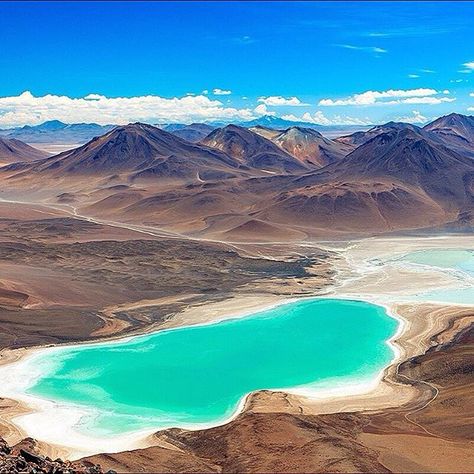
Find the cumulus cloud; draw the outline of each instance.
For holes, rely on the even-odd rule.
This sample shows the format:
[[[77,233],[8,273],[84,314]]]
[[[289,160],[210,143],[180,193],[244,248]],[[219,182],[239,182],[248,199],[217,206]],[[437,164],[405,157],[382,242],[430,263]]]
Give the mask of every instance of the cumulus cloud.
[[[264,104],[268,106],[307,106],[310,104],[303,103],[299,98],[295,97],[291,97],[287,98],[280,96],[271,96],[267,97],[262,97],[258,98],[258,102]]]
[[[413,112],[412,110],[412,115],[400,117],[397,118],[396,121],[415,124],[419,123],[420,124],[426,123],[428,120],[428,118],[424,116],[418,111],[414,110]]]
[[[267,115],[275,116],[276,114],[277,113],[268,110],[266,104],[259,104],[259,105],[255,107],[254,111],[256,114],[260,116]]]
[[[300,118],[292,114],[282,116],[282,118],[286,120],[297,122],[306,122],[315,124],[328,126],[331,125],[370,125],[371,121],[367,118],[358,118],[346,116],[337,115],[332,118],[326,117],[322,111],[316,111],[313,115],[308,112],[304,113]]]
[[[371,46],[359,46],[348,44],[337,44],[334,46],[340,47],[345,49],[356,50],[366,52],[379,54],[380,53],[385,53],[389,52],[385,49],[379,47]]]
[[[215,88],[214,90],[213,88],[213,94],[216,95],[228,95],[232,94],[232,91],[230,90],[224,90],[219,88]]]
[[[320,100],[318,105],[327,107],[334,106],[359,106],[384,105],[392,105],[408,103],[409,104],[438,104],[444,102],[453,102],[455,99],[447,97],[436,97],[441,93],[435,89],[421,88],[402,90],[372,91],[368,91],[350,96],[345,98],[337,99],[324,99]]]
[[[42,96],[34,96],[31,92],[27,91],[18,96],[0,97],[0,125],[9,127],[28,124],[33,125],[49,120],[57,119],[67,123],[94,122],[101,124],[125,124],[130,122],[141,121],[156,123],[225,120],[249,120],[255,117],[250,109],[240,109],[226,106],[222,102],[203,95],[166,98],[154,95],[110,98],[99,94],[90,94],[81,98],[75,98],[50,94]]]

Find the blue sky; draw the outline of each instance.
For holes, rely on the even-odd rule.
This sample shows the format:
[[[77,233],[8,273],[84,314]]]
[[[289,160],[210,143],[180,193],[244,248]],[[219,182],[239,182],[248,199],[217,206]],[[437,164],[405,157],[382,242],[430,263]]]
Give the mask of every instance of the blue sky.
[[[251,117],[267,113],[328,123],[377,122],[404,118],[417,122],[454,111],[467,113],[474,104],[474,32],[474,3],[462,2],[112,2],[99,3],[63,2],[1,2],[0,11],[0,125],[7,126],[37,122],[54,114],[68,121],[125,121],[135,119],[165,121],[168,113],[172,120],[185,121]],[[117,97],[130,98],[131,102],[118,102]]]

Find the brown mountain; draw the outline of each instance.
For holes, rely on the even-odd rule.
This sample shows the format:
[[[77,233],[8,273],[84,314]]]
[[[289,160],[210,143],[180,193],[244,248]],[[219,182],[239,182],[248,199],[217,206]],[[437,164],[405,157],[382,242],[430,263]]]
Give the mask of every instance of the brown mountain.
[[[271,140],[277,136],[285,130],[277,129],[276,129],[260,125],[255,125],[257,126],[251,127],[250,126],[249,130],[261,136],[270,140]]]
[[[441,117],[432,122],[424,127],[424,130],[433,133],[438,137],[449,147],[461,153],[468,154],[474,157],[474,116],[467,116],[455,113],[454,113]]]
[[[366,131],[359,131],[352,134],[336,138],[334,141],[348,145],[353,145],[351,146],[357,147],[363,144],[381,134],[389,131],[394,130],[410,129],[414,131],[419,130],[419,127],[414,125],[402,122],[394,122],[392,121],[385,124],[373,127]]]
[[[47,157],[49,154],[33,147],[19,140],[13,138],[9,139],[9,138],[0,137],[0,163],[4,163],[25,162],[37,160]]]
[[[309,168],[293,156],[283,150],[269,140],[245,128],[233,125],[229,125],[225,127],[215,130],[199,143],[222,151],[236,160],[243,165],[253,169],[261,170],[274,173],[300,173],[305,171]]]
[[[57,175],[83,175],[108,176],[116,174],[125,175],[131,179],[156,177],[174,179],[210,180],[234,176],[240,173],[238,162],[220,151],[190,143],[168,132],[146,124],[137,123],[118,127],[78,148],[38,162],[23,172],[46,173]]]
[[[460,215],[474,206],[474,161],[447,148],[423,131],[409,128],[392,129],[373,138],[338,162],[312,173],[299,177],[292,177],[273,186],[280,191],[271,196],[252,216],[261,220],[287,225],[292,224],[298,228],[307,228],[324,234],[385,232],[397,230],[438,226],[458,219]]]
[[[177,136],[185,140],[193,143],[197,143],[203,139],[216,128],[207,124],[203,123],[194,123],[189,125],[185,125],[181,127],[176,127],[172,126],[164,127],[164,130],[168,131]]]
[[[474,161],[467,157],[463,156],[441,144],[423,131],[409,128],[403,128],[399,130],[394,129],[377,136],[358,148],[336,165],[334,171],[337,176],[344,176],[354,178],[384,178],[395,179],[401,182],[419,186],[428,194],[448,205],[455,202],[459,205],[472,201],[473,196],[471,187],[474,176]]]
[[[291,127],[272,138],[272,141],[285,151],[299,159],[303,163],[308,166],[321,168],[329,164],[340,160],[354,149],[352,145],[334,141],[326,138],[320,133],[313,129],[298,127]]]

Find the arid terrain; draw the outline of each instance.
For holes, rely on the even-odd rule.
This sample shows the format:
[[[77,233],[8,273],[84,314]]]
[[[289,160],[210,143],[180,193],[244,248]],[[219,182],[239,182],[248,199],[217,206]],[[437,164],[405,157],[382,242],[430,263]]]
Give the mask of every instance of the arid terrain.
[[[422,248],[432,235],[447,238],[436,245],[470,246],[474,205],[473,118],[451,113],[422,128],[394,122],[331,140],[315,130],[297,126],[282,130],[259,126],[207,127],[203,124],[164,129],[139,123],[102,130],[95,139],[83,134],[83,144],[51,156],[46,152],[0,137],[9,150],[0,159],[7,164],[0,169],[0,363],[7,363],[40,346],[98,340],[217,320],[294,297],[325,295],[348,296],[391,295],[391,307],[406,323],[405,331],[395,340],[401,356],[386,370],[376,392],[337,400],[309,400],[292,393],[261,391],[247,397],[243,412],[227,424],[204,430],[188,431],[177,428],[156,432],[141,449],[88,456],[77,469],[89,464],[121,472],[467,472],[474,470],[472,405],[474,382],[472,366],[474,309],[467,306],[396,303],[406,287],[430,288],[447,283],[451,275],[423,275],[391,269],[355,277],[353,270],[383,251]],[[14,400],[0,399],[0,435],[12,446],[28,435],[15,426],[15,416],[29,409]],[[28,453],[67,457],[69,451],[29,440]],[[64,145],[74,131],[56,124]]]

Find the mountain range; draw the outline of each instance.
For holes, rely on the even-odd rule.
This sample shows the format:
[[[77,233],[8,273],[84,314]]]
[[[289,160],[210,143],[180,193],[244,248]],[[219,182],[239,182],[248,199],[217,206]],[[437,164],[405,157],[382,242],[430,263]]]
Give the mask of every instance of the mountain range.
[[[327,138],[314,129],[294,125],[284,129],[259,125],[248,127],[229,125],[209,130],[198,124],[161,128],[139,123],[117,127],[75,149],[31,162],[19,152],[17,162],[0,168],[0,177],[5,189],[20,190],[62,203],[71,203],[87,215],[117,219],[137,224],[154,225],[193,236],[224,240],[281,240],[329,237],[340,238],[423,229],[430,231],[438,229],[471,230],[474,204],[474,132],[473,117],[451,114],[421,128],[414,125],[392,122],[334,139]],[[184,131],[196,133],[188,140],[177,136],[176,131]]]
[[[81,144],[86,142],[97,136],[102,135],[116,126],[112,125],[100,125],[93,123],[87,123],[67,124],[57,120],[51,120],[38,125],[32,126],[27,125],[20,127],[0,130],[0,136],[17,139],[30,144],[41,143],[54,143]]]
[[[63,144],[76,146],[84,144],[93,138],[103,135],[117,126],[112,124],[108,125],[101,125],[94,123],[79,123],[67,124],[57,120],[51,120],[38,125],[18,127],[7,129],[0,129],[0,136],[7,138],[20,140],[29,144]],[[364,129],[368,127],[352,126],[324,126],[306,122],[295,122],[268,115],[260,117],[251,121],[237,123],[235,124],[247,128],[251,128],[257,126],[284,129],[294,126],[298,126],[323,131],[326,135],[335,136],[341,135],[345,132]],[[172,133],[188,141],[197,142],[203,139],[214,129],[224,127],[230,123],[218,122],[200,123],[182,124],[178,123],[162,124],[155,124],[156,127]]]

